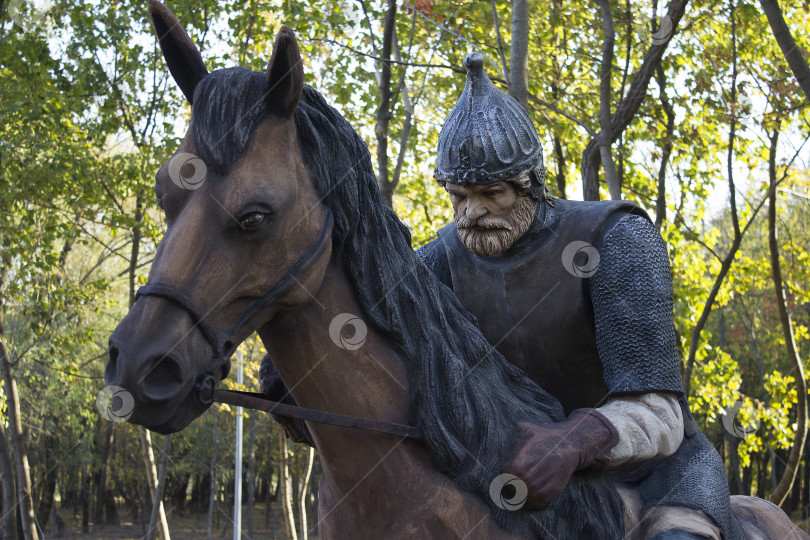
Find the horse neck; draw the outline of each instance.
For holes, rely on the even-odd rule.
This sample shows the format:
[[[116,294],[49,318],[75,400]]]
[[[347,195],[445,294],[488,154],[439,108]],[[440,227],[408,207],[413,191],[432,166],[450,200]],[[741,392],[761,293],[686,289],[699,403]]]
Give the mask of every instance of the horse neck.
[[[375,530],[379,537],[402,538],[424,537],[437,538],[461,537],[473,530],[487,538],[513,538],[495,525],[482,501],[469,493],[461,491],[434,467],[423,445],[415,441],[397,436],[308,422],[308,426],[318,449],[325,482],[321,484],[319,525],[326,538],[362,537]],[[276,368],[298,404],[313,409],[399,423],[410,423],[406,367],[384,337],[369,325],[364,344],[355,350],[340,347],[333,340],[328,329],[337,315],[349,313],[363,317],[364,312],[344,271],[330,264],[322,284],[311,302],[296,310],[279,314],[259,332]]]
[[[364,343],[355,349],[342,347],[330,334],[330,326],[338,315],[349,313],[364,319],[364,311],[357,301],[352,286],[343,270],[330,263],[320,289],[313,293],[313,300],[297,310],[281,313],[260,331],[260,335],[282,379],[299,405],[313,409],[400,423],[408,423],[410,419],[407,386],[407,372],[404,364],[385,339],[369,323]],[[398,441],[397,437],[370,433],[348,428],[311,424],[310,428],[322,459],[339,459],[347,445],[356,451],[358,446],[389,447]],[[352,337],[352,328],[345,328],[344,336]]]

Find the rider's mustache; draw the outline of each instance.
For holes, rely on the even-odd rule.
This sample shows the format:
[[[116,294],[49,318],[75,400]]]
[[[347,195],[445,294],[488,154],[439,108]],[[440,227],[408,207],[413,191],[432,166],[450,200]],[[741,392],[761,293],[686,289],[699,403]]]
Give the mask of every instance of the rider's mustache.
[[[461,215],[456,221],[457,227],[461,229],[469,229],[473,228],[484,229],[501,229],[511,231],[513,226],[510,220],[506,218],[488,215],[484,215],[474,219],[471,219]]]

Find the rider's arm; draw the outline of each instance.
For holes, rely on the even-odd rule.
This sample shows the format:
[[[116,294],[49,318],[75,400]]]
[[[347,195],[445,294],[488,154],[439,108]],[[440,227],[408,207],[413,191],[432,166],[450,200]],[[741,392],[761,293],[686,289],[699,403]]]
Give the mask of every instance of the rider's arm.
[[[608,454],[611,467],[624,463],[667,457],[676,451],[683,439],[683,420],[681,408],[675,395],[660,393],[648,393],[638,396],[628,396],[610,399],[605,406],[597,408],[615,427],[619,435],[619,442]]]
[[[607,404],[598,409],[614,426],[619,434],[619,442],[610,452],[611,466],[631,461],[640,461],[664,457],[675,453],[683,438],[685,420],[677,398],[684,392],[681,385],[673,315],[673,291],[666,245],[655,227],[645,216],[625,215],[604,232],[596,246],[600,255],[599,265],[590,281],[590,290],[593,303],[598,351],[604,370],[604,377],[608,392]]]

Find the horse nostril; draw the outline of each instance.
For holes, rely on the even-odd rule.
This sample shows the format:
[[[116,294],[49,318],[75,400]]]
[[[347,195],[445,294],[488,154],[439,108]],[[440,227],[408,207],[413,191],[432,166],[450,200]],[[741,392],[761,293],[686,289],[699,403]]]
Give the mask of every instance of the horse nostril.
[[[172,356],[165,355],[153,358],[149,363],[153,366],[144,377],[141,384],[139,385],[145,398],[156,401],[167,400],[175,396],[178,392],[182,390],[184,383],[182,366],[178,360]]]

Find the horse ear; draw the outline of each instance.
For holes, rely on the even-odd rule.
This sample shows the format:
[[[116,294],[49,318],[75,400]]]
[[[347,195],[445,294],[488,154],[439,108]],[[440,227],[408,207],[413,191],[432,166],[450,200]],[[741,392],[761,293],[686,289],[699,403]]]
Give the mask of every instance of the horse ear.
[[[270,111],[277,115],[287,119],[291,118],[300,98],[303,87],[303,65],[296,39],[294,33],[286,26],[282,26],[276,37],[271,57],[267,70],[267,104]]]
[[[148,9],[166,62],[173,77],[188,101],[192,104],[194,90],[201,79],[208,73],[206,69],[199,51],[174,14],[158,0],[148,0]]]

